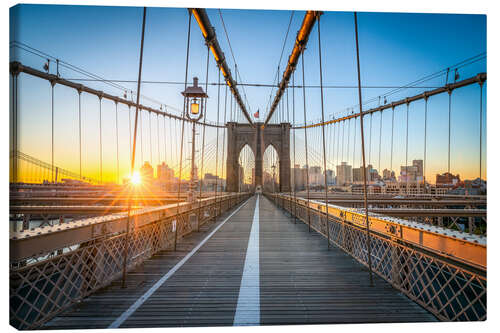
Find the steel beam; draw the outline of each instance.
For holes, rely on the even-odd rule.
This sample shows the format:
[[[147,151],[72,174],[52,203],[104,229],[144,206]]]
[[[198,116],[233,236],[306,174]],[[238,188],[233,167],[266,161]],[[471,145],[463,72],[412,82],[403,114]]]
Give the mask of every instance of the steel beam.
[[[455,89],[467,86],[476,83],[480,84],[484,83],[487,79],[487,73],[479,73],[479,74],[464,80],[458,82],[445,85],[445,86],[428,91],[422,93],[414,96],[405,98],[398,101],[387,104],[361,112],[364,116],[375,112],[382,111],[386,109],[394,108],[398,106],[408,104],[415,101],[428,98],[432,96],[446,92],[450,92]],[[360,117],[361,113],[357,113],[351,115],[315,124],[313,124],[293,127],[293,129],[297,129],[310,128],[331,124],[343,121],[353,118]]]
[[[317,11],[307,11],[305,15],[300,29],[297,34],[294,47],[289,57],[287,66],[285,70],[274,99],[272,103],[267,117],[262,127],[263,129],[268,124],[282,97],[289,83],[291,76],[294,72],[301,54],[305,48],[311,31],[316,21],[323,12]]]
[[[15,207],[20,208],[28,206],[41,207],[45,207],[49,209],[57,206],[53,205],[66,206],[95,207],[104,207],[104,205],[115,206],[123,205],[125,208],[130,200],[132,205],[153,206],[163,205],[185,201],[185,195],[179,201],[177,197],[173,198],[156,198],[152,197],[146,198],[137,197],[133,198],[119,197],[113,197],[108,197],[29,197],[10,197],[10,209],[11,213]]]
[[[24,65],[19,62],[13,61],[15,62],[10,62],[10,73],[23,73],[43,79],[47,80],[55,84],[60,84],[75,89],[80,92],[84,92],[119,103],[127,105],[131,107],[138,107],[138,109],[147,111],[163,116],[179,120],[184,120],[181,116],[174,115],[157,109],[140,104],[138,106],[135,102],[97,90],[91,88],[59,77],[57,75],[46,73]],[[204,125],[214,127],[225,128],[225,126],[217,124],[206,123],[201,125]]]
[[[466,200],[419,200],[397,199],[385,198],[387,199],[369,199],[369,204],[373,206],[377,206],[381,205],[386,206],[388,205],[393,206],[420,206],[435,207],[472,206],[476,207],[479,206],[485,206],[487,205],[486,201]],[[341,206],[352,207],[352,206],[356,207],[359,205],[363,205],[364,201],[360,199],[328,199],[329,203],[334,204]]]
[[[373,208],[374,207],[370,208],[371,213],[372,212],[381,214],[389,216],[400,217],[482,217],[486,218],[487,213],[486,209],[426,209],[398,208]]]
[[[199,8],[191,8],[187,10],[190,10],[194,16],[199,26],[204,38],[212,53],[224,77],[226,83],[230,89],[248,122],[253,126],[255,126],[249,114],[238,90],[236,86],[237,84],[233,78],[223,52],[218,42],[215,30],[211,24],[205,9]]]

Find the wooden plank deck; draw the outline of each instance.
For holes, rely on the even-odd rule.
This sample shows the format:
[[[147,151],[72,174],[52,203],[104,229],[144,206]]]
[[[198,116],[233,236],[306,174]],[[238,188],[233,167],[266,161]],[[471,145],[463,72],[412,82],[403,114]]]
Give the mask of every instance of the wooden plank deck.
[[[436,321],[432,315],[394,289],[384,281],[375,276],[375,286],[370,288],[367,270],[345,253],[334,247],[327,251],[326,240],[315,232],[309,233],[305,224],[296,222],[260,195],[259,233],[260,279],[260,321],[261,325],[278,324],[397,322]],[[257,197],[253,197],[218,230],[215,234],[135,311],[119,327],[221,326],[233,324]],[[47,323],[45,329],[106,328],[128,308],[226,218],[227,214],[216,222],[203,226],[201,232],[191,234],[178,242],[178,252],[162,251],[129,274],[126,289],[120,288],[120,280],[94,294]]]

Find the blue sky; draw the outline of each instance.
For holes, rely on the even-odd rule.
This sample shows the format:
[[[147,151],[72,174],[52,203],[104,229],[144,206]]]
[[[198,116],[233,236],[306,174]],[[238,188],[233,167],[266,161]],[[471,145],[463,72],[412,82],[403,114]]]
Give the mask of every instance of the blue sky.
[[[379,13],[358,13],[362,85],[379,86],[396,86],[405,84],[486,51],[486,15]],[[11,8],[10,38],[26,44],[108,79],[137,80],[142,8],[133,7],[22,5]],[[249,83],[273,83],[291,11],[251,10],[221,10],[242,79]],[[188,13],[184,8],[148,8],[144,52],[143,80],[184,81]],[[323,79],[325,85],[356,85],[356,71],[353,14],[349,12],[325,12],[321,19]],[[453,103],[452,172],[465,174],[471,178],[478,173],[479,87],[471,86],[457,93]],[[41,133],[50,125],[45,114],[50,111],[50,86],[39,80],[23,77],[20,84],[28,93],[21,94],[22,113],[21,150],[35,154],[45,150],[48,138],[42,137],[33,138],[33,133]],[[443,149],[447,150],[447,95],[429,101],[429,112],[433,112],[429,125],[429,159],[430,173],[443,172]],[[193,18],[191,36],[191,46],[188,77],[198,76],[204,81],[206,66],[206,48],[200,31]],[[325,89],[325,112],[327,116],[340,113],[357,104],[357,89],[343,88],[339,89]],[[142,93],[174,108],[173,113],[182,108],[181,85],[143,84]],[[410,128],[409,159],[422,157],[422,103],[410,108],[412,124]],[[306,84],[319,84],[317,25],[313,30],[305,54]],[[250,111],[261,110],[261,118],[265,115],[271,88],[245,87]],[[218,11],[209,8],[208,13],[234,75],[234,64]],[[303,10],[294,13],[281,64],[282,73],[304,14]],[[321,117],[319,89],[306,89],[308,121],[317,120]],[[11,57],[40,70],[43,65],[43,59],[11,47]],[[76,92],[59,88],[60,110],[74,110],[77,106]],[[59,112],[60,135],[65,135],[74,143],[74,128],[63,123],[75,121],[68,112]],[[486,60],[460,69],[461,79],[486,71]],[[216,120],[217,87],[208,87],[209,100],[207,118]],[[303,123],[302,96],[301,89],[296,89],[296,123]],[[364,101],[382,95],[390,89],[363,89]],[[416,94],[425,89],[409,89],[388,98],[388,102]],[[95,117],[97,102],[89,97],[87,105],[89,123]],[[212,56],[210,60],[209,82],[216,82],[218,74]],[[124,92],[96,83],[88,83],[92,86],[120,96]],[[395,150],[395,167],[403,164],[405,151]],[[430,86],[444,85],[444,77],[424,83]],[[77,78],[82,76],[72,72],[60,70],[64,78]],[[389,113],[383,113],[383,128],[388,129],[390,125]],[[405,117],[402,111],[403,120],[397,123],[396,133],[404,131]],[[302,77],[296,72],[296,83],[301,85]],[[383,147],[387,147],[387,136],[384,131]],[[387,163],[387,158],[382,157],[381,170]],[[136,89],[135,84],[123,84],[130,89]],[[107,106],[108,114],[114,110],[114,105]],[[70,169],[75,166],[66,160]],[[375,106],[377,101],[365,107]],[[72,150],[59,147],[61,151]]]

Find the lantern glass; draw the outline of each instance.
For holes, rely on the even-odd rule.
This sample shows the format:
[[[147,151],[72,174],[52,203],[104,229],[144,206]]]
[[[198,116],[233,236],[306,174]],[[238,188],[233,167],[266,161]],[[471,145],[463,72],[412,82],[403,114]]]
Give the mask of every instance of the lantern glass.
[[[191,104],[191,114],[195,115],[199,114],[199,104],[197,100],[194,100]]]

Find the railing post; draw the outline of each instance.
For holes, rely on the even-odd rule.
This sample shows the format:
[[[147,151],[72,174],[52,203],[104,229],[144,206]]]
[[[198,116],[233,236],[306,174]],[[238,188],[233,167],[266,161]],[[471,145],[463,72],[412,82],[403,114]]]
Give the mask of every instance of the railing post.
[[[391,247],[391,279],[392,283],[395,287],[399,289],[401,284],[400,275],[401,266],[400,262],[399,257],[400,252],[398,247],[394,241],[390,241]]]

